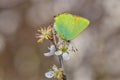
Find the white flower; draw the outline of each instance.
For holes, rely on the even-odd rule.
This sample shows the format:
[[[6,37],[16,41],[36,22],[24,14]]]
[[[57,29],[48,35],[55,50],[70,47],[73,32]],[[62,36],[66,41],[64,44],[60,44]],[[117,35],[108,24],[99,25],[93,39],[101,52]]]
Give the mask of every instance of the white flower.
[[[54,54],[56,50],[55,45],[51,45],[50,48],[47,48],[51,51],[43,54],[45,55],[43,56],[50,56],[54,55]]]
[[[54,77],[55,74],[54,71],[49,71],[45,73],[45,77],[50,78]]]
[[[69,60],[70,59],[70,55],[67,53],[63,53],[62,57],[63,57],[64,60]]]
[[[50,78],[54,78],[52,77],[59,79],[57,80],[61,80],[63,78],[63,74],[62,73],[64,69],[63,68],[59,68],[55,65],[53,65],[51,69],[49,69],[51,70],[45,73],[45,77]]]
[[[57,56],[62,54],[62,52],[63,51],[59,50],[55,52],[55,56],[56,54]]]

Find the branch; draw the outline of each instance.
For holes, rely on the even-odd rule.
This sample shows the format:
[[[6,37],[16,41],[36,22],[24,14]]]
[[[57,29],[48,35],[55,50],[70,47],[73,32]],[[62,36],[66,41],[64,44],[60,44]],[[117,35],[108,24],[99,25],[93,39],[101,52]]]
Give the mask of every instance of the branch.
[[[60,68],[63,68],[64,70],[64,63],[62,55],[60,55],[58,56]],[[53,28],[53,39],[49,41],[53,42],[51,43],[54,44],[56,49],[57,51],[58,49],[56,45],[57,44],[56,37],[54,32],[55,32]],[[65,71],[62,72],[63,76],[63,80],[67,80],[67,78],[65,72]]]

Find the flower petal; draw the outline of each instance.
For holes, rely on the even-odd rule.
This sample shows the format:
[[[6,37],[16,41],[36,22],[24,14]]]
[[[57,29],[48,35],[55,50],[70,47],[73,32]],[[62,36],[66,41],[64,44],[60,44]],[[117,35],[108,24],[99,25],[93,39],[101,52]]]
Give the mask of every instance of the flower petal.
[[[62,56],[64,60],[69,60],[70,59],[70,55],[68,53],[64,53]]]
[[[37,32],[41,33],[41,31],[42,30],[38,29]]]
[[[64,69],[63,68],[59,68],[59,71],[63,71]]]
[[[63,75],[61,71],[59,73],[58,71],[57,79],[62,79],[63,77]]]
[[[45,73],[45,77],[50,78],[54,77],[55,74],[54,71],[49,71]]]
[[[36,34],[36,38],[44,38],[44,36],[40,34]]]
[[[52,27],[49,25],[47,28],[48,33],[49,32],[52,31]]]
[[[43,39],[41,38],[37,40],[37,43],[42,43],[43,41]]]
[[[55,52],[56,48],[55,50],[55,45],[51,45],[49,49],[50,50],[54,50]]]
[[[52,54],[49,52],[45,53],[44,52],[44,56],[48,57],[53,55],[55,53]]]
[[[56,54],[57,56],[62,54],[62,51],[59,50],[55,52],[55,56]]]
[[[54,55],[56,49],[54,45],[51,45],[50,48],[47,48],[51,51],[43,54],[45,55],[43,56],[50,56]]]

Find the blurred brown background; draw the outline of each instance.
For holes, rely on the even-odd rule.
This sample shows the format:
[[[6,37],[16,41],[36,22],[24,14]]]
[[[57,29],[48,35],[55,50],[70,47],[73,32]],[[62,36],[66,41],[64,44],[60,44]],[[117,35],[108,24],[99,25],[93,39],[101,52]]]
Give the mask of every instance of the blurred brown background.
[[[51,57],[47,58],[43,56],[44,52],[48,51],[47,48],[49,44],[47,41],[45,43],[41,44],[37,44],[36,41],[35,35],[36,31],[36,29],[42,26],[48,26],[49,24],[54,22],[54,16],[64,12],[73,14],[88,18],[91,22],[90,26],[79,36],[71,42],[75,44],[73,45],[78,48],[79,52],[79,54],[75,54],[71,55],[71,59],[72,60],[64,62],[66,63],[65,67],[68,78],[68,80],[120,80],[120,0],[0,0],[0,80],[53,80],[51,79],[47,79],[44,77],[44,73],[48,70],[49,66],[53,64],[58,64],[55,57]]]

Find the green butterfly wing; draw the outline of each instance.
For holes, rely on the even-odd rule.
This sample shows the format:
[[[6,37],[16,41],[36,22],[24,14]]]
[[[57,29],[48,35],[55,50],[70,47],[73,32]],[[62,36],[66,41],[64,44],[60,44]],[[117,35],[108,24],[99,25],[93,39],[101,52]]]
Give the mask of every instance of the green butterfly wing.
[[[78,36],[81,32],[87,28],[90,22],[88,22],[90,21],[85,18],[76,16],[70,14],[64,13],[65,14],[61,14],[55,17],[55,21],[54,26],[56,31],[62,39],[67,40],[71,40]]]

